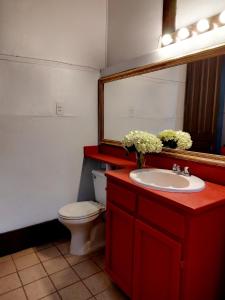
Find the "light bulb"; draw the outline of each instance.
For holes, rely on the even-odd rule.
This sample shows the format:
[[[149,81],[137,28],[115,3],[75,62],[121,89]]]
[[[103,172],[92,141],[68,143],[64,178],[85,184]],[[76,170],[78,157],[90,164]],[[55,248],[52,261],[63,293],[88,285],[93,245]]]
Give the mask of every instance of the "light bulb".
[[[169,34],[165,34],[164,36],[163,34],[162,41],[163,46],[166,46],[172,43],[173,41],[172,36]]]
[[[208,30],[209,28],[209,21],[206,19],[202,19],[198,21],[197,26],[197,30],[200,32],[204,32]]]
[[[225,9],[224,11],[220,13],[219,18],[220,23],[225,24]]]
[[[190,34],[189,30],[187,29],[189,28],[184,27],[179,30],[177,36],[178,34],[179,39],[183,40],[184,39],[188,38]]]

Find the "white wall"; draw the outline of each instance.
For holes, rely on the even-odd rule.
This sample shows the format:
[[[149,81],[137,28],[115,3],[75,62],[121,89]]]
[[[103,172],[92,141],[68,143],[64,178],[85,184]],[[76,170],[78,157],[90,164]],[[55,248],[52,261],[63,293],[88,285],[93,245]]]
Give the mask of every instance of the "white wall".
[[[106,0],[24,0],[0,0],[0,53],[7,54],[39,58],[88,66],[93,66],[99,68],[105,66],[105,45],[106,23]]]
[[[193,0],[177,0],[177,4],[176,23],[176,28],[181,28],[181,27],[189,25],[199,20],[199,19],[209,17],[217,14],[225,9],[225,1],[223,0],[197,0],[199,1]]]
[[[131,130],[142,130],[157,134],[162,130],[167,129],[183,130],[183,124],[184,103],[185,95],[186,65],[176,67],[151,73],[145,75],[132,77],[116,81],[109,82],[105,84],[105,103],[104,108],[105,112],[104,125],[105,133],[104,135],[106,139],[115,140],[120,140]]]
[[[163,0],[114,0],[108,0],[108,24],[107,61],[108,66],[120,63],[121,62],[150,52],[158,47],[160,37],[162,29],[162,10]]]
[[[54,0],[37,1],[33,0],[0,0],[0,133],[0,233],[42,222],[56,218],[58,209],[65,204],[76,200],[78,194],[83,156],[83,146],[97,144],[97,81],[99,77],[99,68],[104,66],[105,54],[106,0],[68,0],[64,1]],[[65,111],[62,117],[56,116],[55,111],[56,102],[62,102]]]

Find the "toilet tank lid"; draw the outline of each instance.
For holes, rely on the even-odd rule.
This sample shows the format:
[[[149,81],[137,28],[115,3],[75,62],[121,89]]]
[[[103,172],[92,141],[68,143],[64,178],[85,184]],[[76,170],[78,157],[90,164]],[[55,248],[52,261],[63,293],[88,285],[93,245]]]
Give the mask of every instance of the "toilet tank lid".
[[[92,170],[92,174],[96,176],[106,177],[105,176],[105,170]]]

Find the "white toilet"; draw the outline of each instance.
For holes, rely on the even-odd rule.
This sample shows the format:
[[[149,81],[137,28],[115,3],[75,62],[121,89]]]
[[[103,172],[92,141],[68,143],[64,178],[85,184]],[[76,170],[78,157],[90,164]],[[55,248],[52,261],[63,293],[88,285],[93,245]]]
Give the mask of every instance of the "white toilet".
[[[106,203],[106,178],[103,171],[99,170],[93,170],[92,173],[94,184],[95,195],[95,199],[97,202],[93,201],[89,201],[77,202],[66,205],[61,208],[58,213],[58,217],[59,221],[65,225],[71,232],[71,241],[70,250],[71,254],[76,255],[84,255],[89,253],[95,251],[104,246],[105,242],[105,227],[103,219],[100,215],[105,211]]]

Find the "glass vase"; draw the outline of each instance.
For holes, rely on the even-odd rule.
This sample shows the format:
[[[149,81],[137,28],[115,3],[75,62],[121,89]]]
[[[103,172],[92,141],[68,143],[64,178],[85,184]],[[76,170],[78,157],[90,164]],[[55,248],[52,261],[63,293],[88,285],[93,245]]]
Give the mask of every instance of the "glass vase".
[[[144,168],[145,162],[145,157],[143,153],[137,152],[136,153],[136,157],[137,169],[141,169]]]

